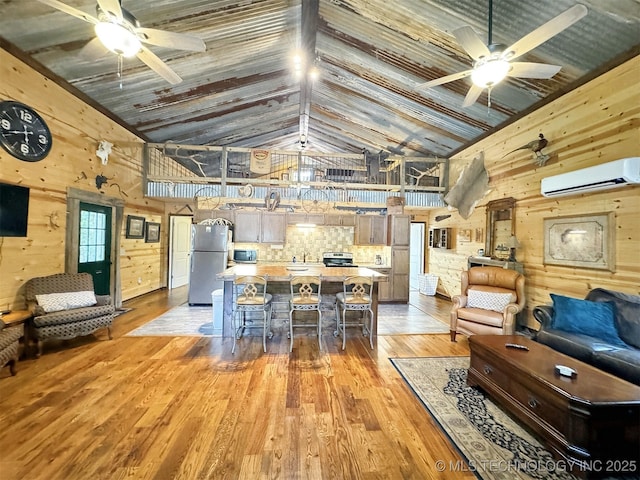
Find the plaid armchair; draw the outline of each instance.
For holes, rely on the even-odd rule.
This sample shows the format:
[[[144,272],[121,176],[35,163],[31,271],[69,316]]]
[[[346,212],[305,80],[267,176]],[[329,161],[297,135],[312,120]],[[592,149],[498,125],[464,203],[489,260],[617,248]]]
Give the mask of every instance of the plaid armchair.
[[[68,339],[91,334],[102,328],[106,328],[110,340],[112,338],[110,328],[114,319],[115,308],[109,295],[94,295],[93,277],[88,273],[64,273],[41,277],[33,278],[26,283],[25,298],[27,302],[27,307],[33,314],[32,326],[33,336],[38,345],[37,356],[41,355],[43,341],[51,338]]]

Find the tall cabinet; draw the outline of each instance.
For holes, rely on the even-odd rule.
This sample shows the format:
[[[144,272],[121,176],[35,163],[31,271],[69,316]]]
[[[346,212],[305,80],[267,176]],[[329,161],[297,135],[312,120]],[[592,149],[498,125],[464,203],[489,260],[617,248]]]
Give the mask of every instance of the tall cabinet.
[[[410,215],[389,215],[387,218],[387,243],[391,248],[391,261],[389,279],[382,296],[381,301],[390,301],[407,303],[409,300],[409,277],[410,243],[410,235],[411,219]]]

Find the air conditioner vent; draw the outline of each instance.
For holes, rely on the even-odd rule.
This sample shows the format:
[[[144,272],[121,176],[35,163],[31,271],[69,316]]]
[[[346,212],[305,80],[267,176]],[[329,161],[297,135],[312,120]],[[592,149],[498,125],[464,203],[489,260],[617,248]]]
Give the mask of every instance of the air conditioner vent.
[[[630,185],[640,184],[640,157],[631,157],[555,176],[544,178],[541,183],[541,194],[546,197],[551,197],[591,192]]]

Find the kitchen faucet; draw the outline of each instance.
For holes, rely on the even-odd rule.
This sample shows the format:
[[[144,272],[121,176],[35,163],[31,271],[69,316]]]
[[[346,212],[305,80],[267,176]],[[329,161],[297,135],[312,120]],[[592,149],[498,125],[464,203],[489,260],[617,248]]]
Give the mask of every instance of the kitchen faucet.
[[[310,253],[304,252],[303,255],[303,263],[307,263],[306,262],[307,255],[310,255]]]

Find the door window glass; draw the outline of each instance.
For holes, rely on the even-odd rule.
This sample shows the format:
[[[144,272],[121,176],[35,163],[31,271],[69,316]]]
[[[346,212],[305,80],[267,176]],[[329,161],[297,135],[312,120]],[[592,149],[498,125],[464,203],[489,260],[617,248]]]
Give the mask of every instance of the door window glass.
[[[101,261],[105,261],[106,249],[106,214],[99,212],[82,210],[80,217],[79,254],[79,263],[85,263]]]

